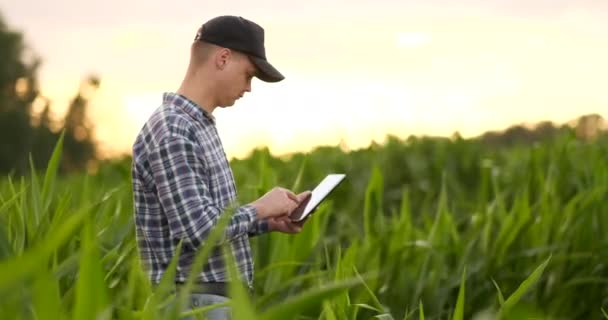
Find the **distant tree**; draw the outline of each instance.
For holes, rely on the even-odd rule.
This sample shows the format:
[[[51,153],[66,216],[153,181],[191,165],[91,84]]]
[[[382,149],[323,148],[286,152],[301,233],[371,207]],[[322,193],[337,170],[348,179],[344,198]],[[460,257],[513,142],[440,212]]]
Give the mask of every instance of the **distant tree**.
[[[65,144],[61,166],[63,170],[76,170],[86,168],[87,164],[96,159],[96,151],[91,132],[92,128],[86,122],[86,109],[92,93],[99,87],[100,81],[97,76],[90,76],[82,83],[76,96],[72,101],[63,124],[53,124],[50,115],[51,101],[41,94],[37,78],[37,71],[42,61],[26,45],[20,32],[9,29],[0,14],[0,173],[13,173],[20,175],[29,172],[29,159],[31,158],[37,168],[43,168],[47,163],[61,130],[65,129]],[[42,113],[33,115],[32,111],[35,104],[41,104]]]
[[[597,136],[601,133],[607,129],[608,124],[602,116],[598,114],[590,114],[578,118],[576,122],[576,133],[579,138],[587,139],[591,139]]]
[[[534,127],[535,139],[535,140],[539,141],[549,139],[557,134],[558,130],[558,128],[550,121],[543,121],[539,123]]]
[[[505,130],[501,131],[489,131],[485,133],[478,138],[484,144],[497,147],[503,146],[524,145],[528,145],[537,142],[542,142],[551,140],[563,134],[574,134],[581,139],[591,139],[599,136],[608,134],[608,123],[600,114],[588,114],[569,121],[565,124],[558,126],[549,121],[542,121],[533,126],[527,127],[520,124],[511,126]]]
[[[65,136],[64,146],[65,154],[63,165],[65,169],[70,171],[86,169],[87,165],[92,161],[96,160],[96,147],[92,138],[92,125],[87,121],[86,110],[89,100],[92,95],[100,86],[100,79],[92,75],[81,83],[78,93],[72,101],[64,120]]]
[[[36,73],[40,60],[32,55],[24,45],[23,36],[18,32],[9,30],[0,15],[0,64],[0,172],[6,172],[13,170],[21,173],[28,168],[28,152],[32,146],[33,138],[30,122],[30,115],[32,103],[39,94]]]

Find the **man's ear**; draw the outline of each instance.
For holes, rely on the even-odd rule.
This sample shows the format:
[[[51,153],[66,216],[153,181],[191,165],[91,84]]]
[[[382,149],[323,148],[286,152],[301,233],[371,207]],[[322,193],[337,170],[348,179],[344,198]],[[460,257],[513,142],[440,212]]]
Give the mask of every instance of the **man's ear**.
[[[231,57],[231,50],[226,48],[220,48],[222,49],[218,50],[215,56],[215,62],[216,66],[218,69],[223,70],[226,66]]]

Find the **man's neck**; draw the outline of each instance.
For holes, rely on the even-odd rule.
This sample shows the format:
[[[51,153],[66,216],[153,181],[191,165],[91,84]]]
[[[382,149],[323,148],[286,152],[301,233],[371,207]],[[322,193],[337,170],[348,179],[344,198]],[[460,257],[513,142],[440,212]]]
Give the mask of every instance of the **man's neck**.
[[[177,93],[189,99],[195,103],[202,109],[207,113],[211,114],[217,106],[217,104],[212,97],[210,93],[214,91],[210,90],[211,89],[204,86],[192,86],[195,82],[185,78],[180,87],[177,91]]]

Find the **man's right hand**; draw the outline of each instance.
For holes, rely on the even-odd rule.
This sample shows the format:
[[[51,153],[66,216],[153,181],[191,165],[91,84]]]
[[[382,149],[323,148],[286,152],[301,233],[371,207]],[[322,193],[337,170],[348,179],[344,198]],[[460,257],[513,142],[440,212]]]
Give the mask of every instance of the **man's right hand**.
[[[299,204],[298,197],[292,192],[284,188],[276,187],[250,204],[256,209],[257,213],[258,219],[262,219],[282,216],[286,215],[294,210]]]

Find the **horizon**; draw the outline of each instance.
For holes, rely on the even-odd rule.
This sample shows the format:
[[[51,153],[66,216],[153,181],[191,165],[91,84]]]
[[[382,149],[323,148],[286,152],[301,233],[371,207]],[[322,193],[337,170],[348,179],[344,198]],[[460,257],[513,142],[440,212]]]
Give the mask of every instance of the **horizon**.
[[[367,149],[373,146],[374,144],[384,146],[389,138],[396,138],[400,141],[405,142],[411,138],[451,139],[452,141],[456,135],[463,140],[475,140],[482,139],[487,135],[492,134],[496,134],[500,135],[506,133],[506,131],[515,127],[522,127],[528,130],[533,131],[540,125],[547,122],[557,129],[565,127],[575,130],[580,119],[584,117],[592,116],[600,116],[602,123],[599,132],[608,132],[608,117],[598,113],[593,113],[589,114],[582,114],[574,118],[564,122],[556,122],[548,120],[541,120],[537,122],[526,122],[514,123],[506,127],[488,130],[475,135],[464,137],[457,130],[449,135],[414,134],[403,136],[399,136],[389,133],[385,135],[383,139],[370,141],[367,145],[361,145],[355,148],[348,146],[343,140],[335,144],[321,144],[313,146],[306,150],[295,150],[290,152],[280,153],[273,153],[269,146],[263,145],[255,146],[240,156],[232,156],[227,155],[228,160],[244,160],[250,157],[254,152],[262,150],[268,150],[273,157],[279,158],[290,157],[294,155],[310,153],[322,148],[339,148],[344,152],[348,153]],[[99,159],[102,160],[120,160],[131,156],[130,152],[120,154],[115,154],[110,157]],[[591,133],[593,138],[597,133]]]
[[[260,24],[266,31],[266,50],[269,60],[287,77],[281,83],[269,84],[254,80],[253,90],[233,107],[214,112],[228,158],[240,158],[259,147],[267,146],[274,155],[311,150],[317,146],[345,144],[353,150],[383,141],[388,136],[449,136],[456,132],[466,138],[524,123],[549,121],[559,125],[589,113],[608,117],[608,99],[604,87],[608,80],[608,42],[608,4],[600,1],[494,1],[468,0],[456,5],[437,0],[423,4],[401,3],[388,0],[348,2],[340,0],[329,3],[319,1],[291,6],[273,0],[252,4],[243,1],[205,5],[189,0],[178,2],[183,6],[205,9],[206,14],[195,14],[198,10],[179,10],[168,16],[163,5],[146,2],[123,4],[113,0],[105,4],[60,0],[53,3],[38,4],[30,0],[0,6],[1,14],[9,28],[23,32],[25,41],[43,60],[38,73],[41,92],[52,100],[53,113],[60,118],[82,79],[92,72],[101,78],[101,86],[88,110],[102,152],[108,155],[128,153],[139,127],[160,102],[160,94],[178,87],[187,64],[189,46],[198,27],[211,17],[228,12],[246,17]],[[270,116],[277,120],[268,124]]]

